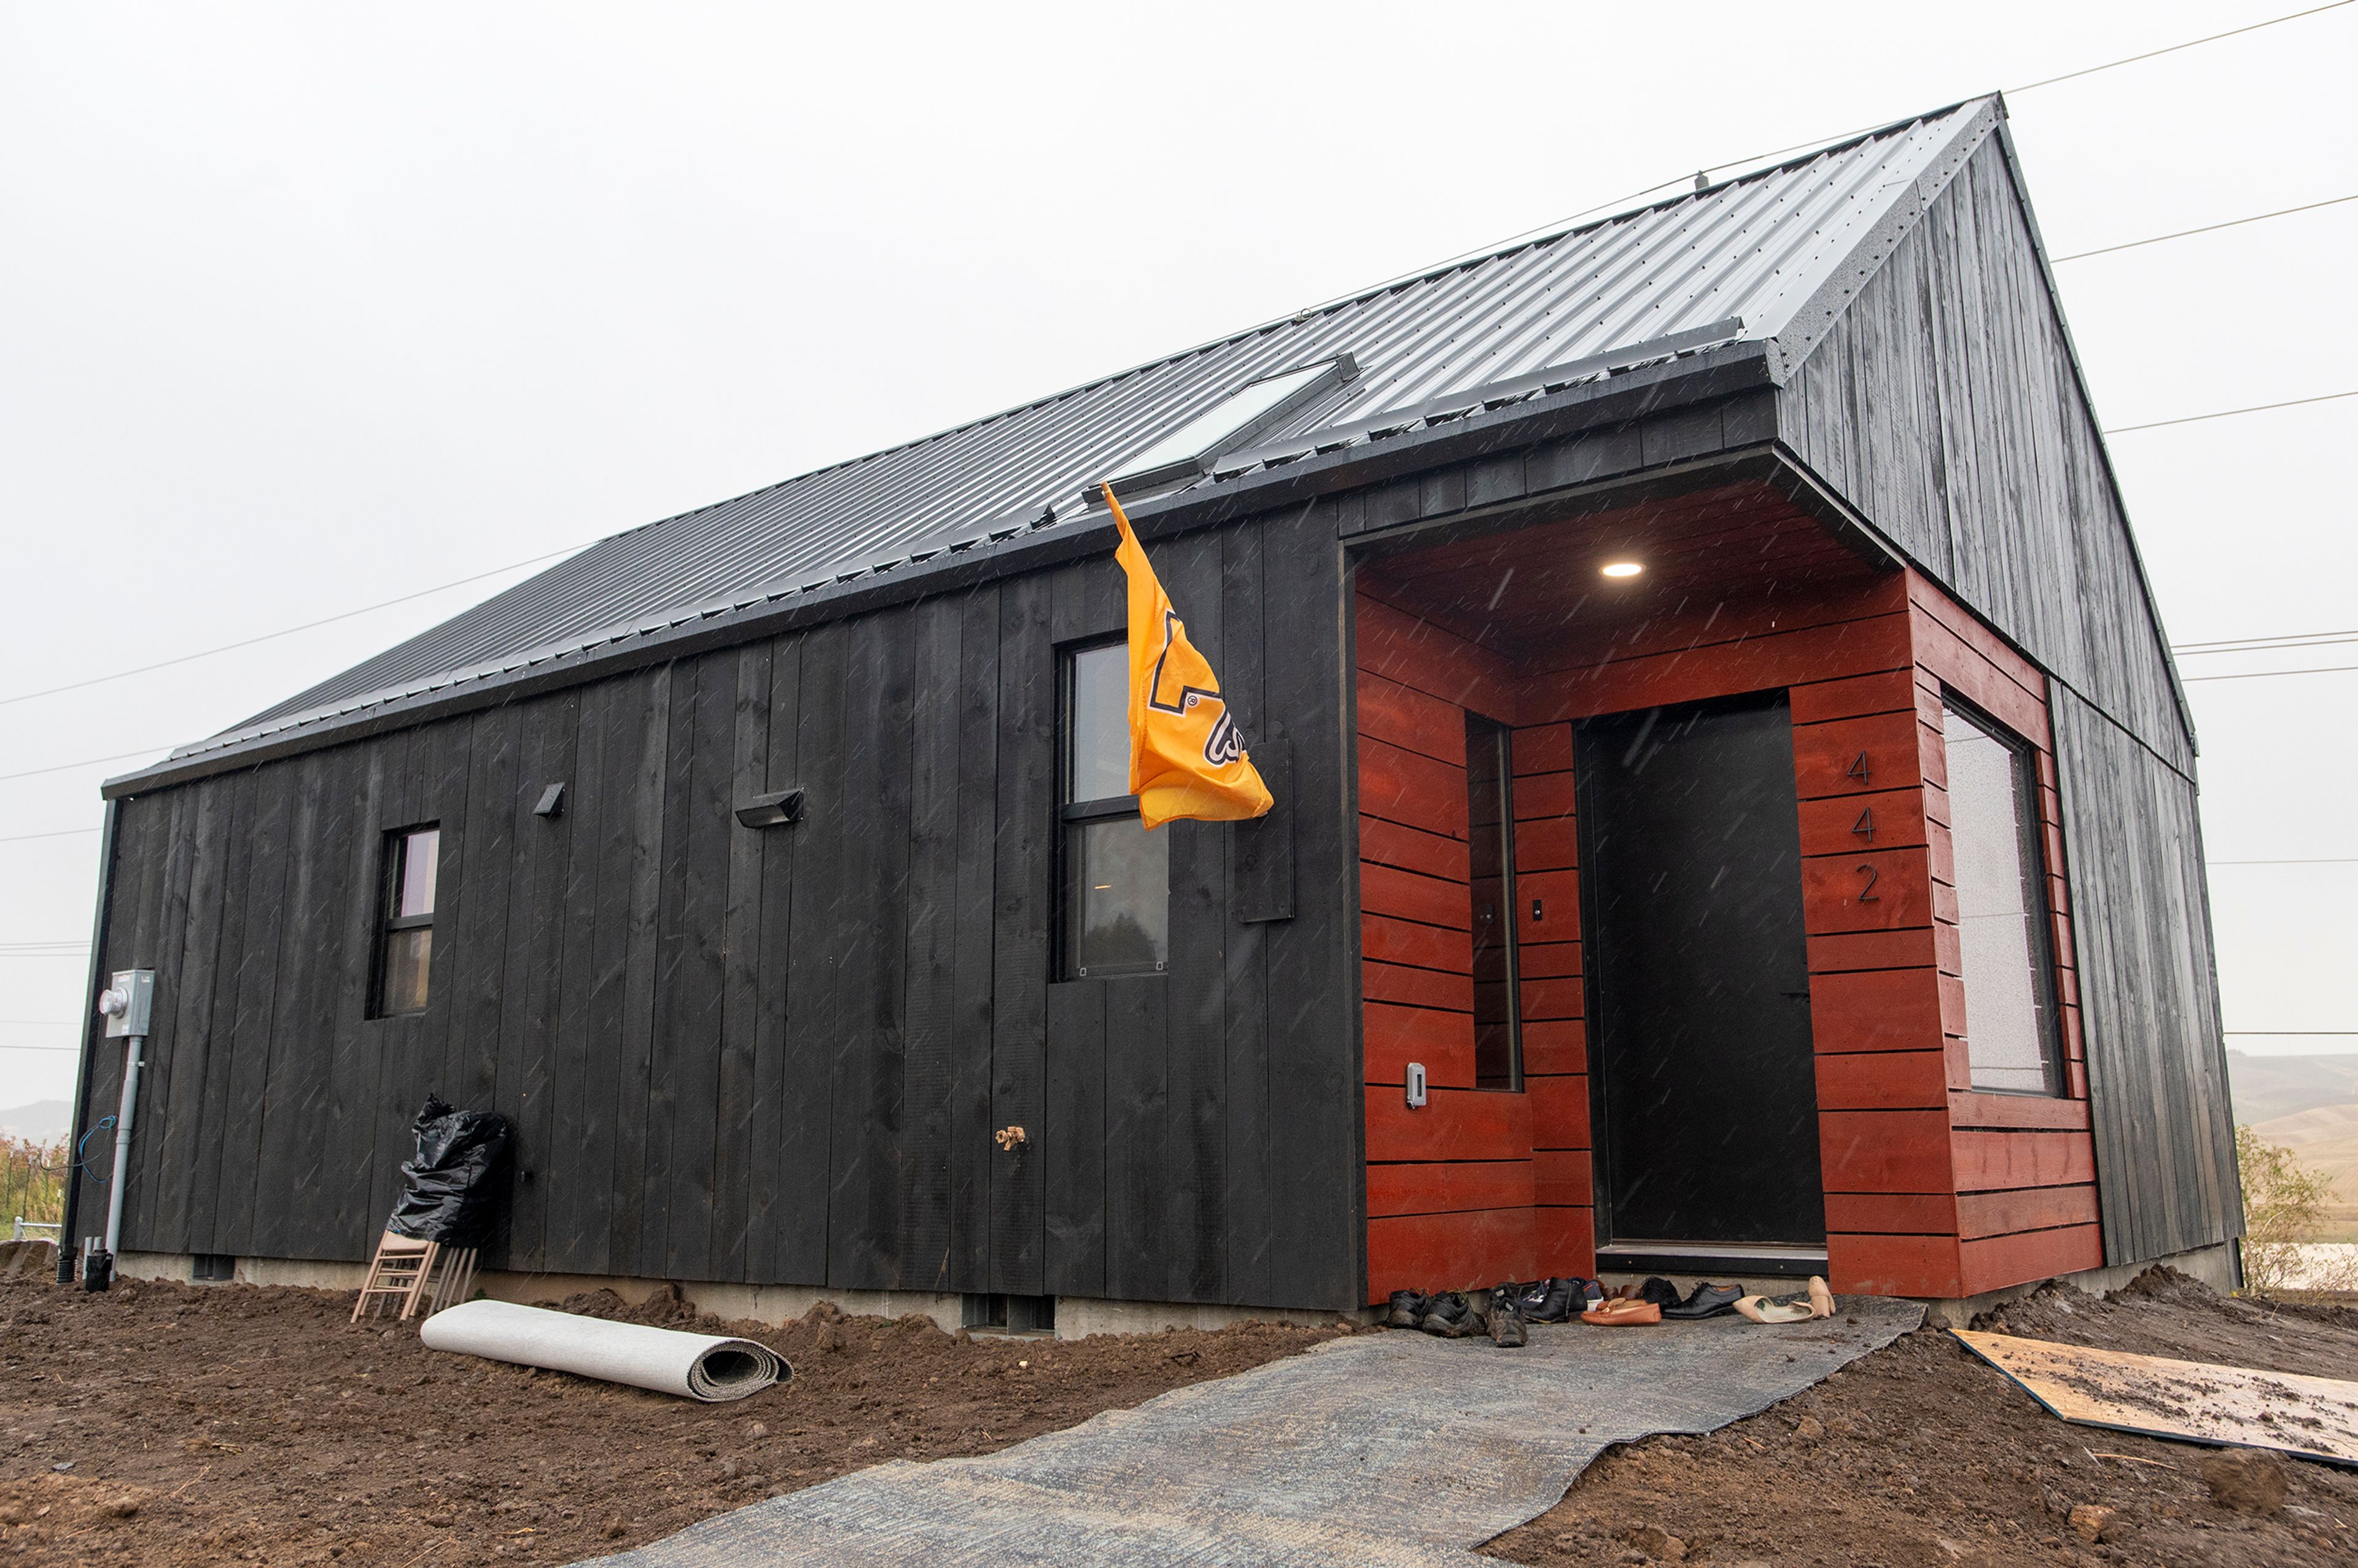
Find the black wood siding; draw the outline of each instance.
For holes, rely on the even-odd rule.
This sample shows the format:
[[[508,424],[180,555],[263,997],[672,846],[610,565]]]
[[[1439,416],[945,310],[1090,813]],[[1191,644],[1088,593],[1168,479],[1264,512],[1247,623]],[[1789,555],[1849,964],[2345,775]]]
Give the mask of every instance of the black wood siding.
[[[1051,983],[1058,644],[1120,629],[1120,575],[1108,557],[719,651],[124,801],[106,966],[158,968],[160,1005],[125,1229],[129,1249],[362,1260],[392,1204],[411,1116],[427,1090],[514,1119],[520,1156],[493,1268],[705,1280],[1347,1308],[1359,1296],[1362,1195],[1353,978],[1357,946],[1341,647],[1346,603],[1333,514],[1322,508],[1183,535],[1149,547],[1249,734],[1283,735],[1293,783],[1281,817],[1255,825],[1173,825],[1172,968],[1158,979]],[[430,1007],[413,1018],[364,1019],[384,833],[427,820],[444,830]],[[796,784],[809,792],[800,825],[757,832],[734,822],[735,801]],[[1271,862],[1290,836],[1296,914],[1273,923],[1240,917],[1283,879]],[[119,1095],[119,1049],[100,1044],[92,1105],[103,1115]],[[1001,1153],[990,1133],[1012,1122],[1032,1134],[1023,1153]],[[103,1226],[104,1188],[84,1184],[82,1228]],[[547,784],[568,784],[562,816],[531,814]]]
[[[1913,561],[2027,651],[2050,676],[2107,1259],[2124,1264],[2222,1240],[2242,1229],[2209,920],[2201,882],[2192,742],[2170,684],[2165,643],[2039,264],[2000,140],[1985,144],[1868,282],[1779,396],[1780,438]]]

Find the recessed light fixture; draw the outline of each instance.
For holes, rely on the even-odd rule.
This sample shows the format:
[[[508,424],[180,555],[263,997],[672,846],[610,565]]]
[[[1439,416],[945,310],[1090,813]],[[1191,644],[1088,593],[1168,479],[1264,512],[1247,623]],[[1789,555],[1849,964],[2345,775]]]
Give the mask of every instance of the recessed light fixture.
[[[1644,568],[1639,563],[1626,561],[1608,563],[1601,568],[1603,575],[1609,578],[1623,579],[1634,577],[1640,574]]]

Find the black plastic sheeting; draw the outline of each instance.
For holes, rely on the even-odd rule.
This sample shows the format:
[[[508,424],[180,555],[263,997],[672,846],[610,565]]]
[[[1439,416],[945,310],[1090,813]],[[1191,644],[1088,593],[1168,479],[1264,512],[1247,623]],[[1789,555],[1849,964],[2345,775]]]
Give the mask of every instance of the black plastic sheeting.
[[[479,1248],[488,1240],[497,1219],[497,1205],[503,1190],[499,1179],[513,1135],[508,1119],[492,1111],[460,1111],[430,1093],[413,1123],[416,1153],[401,1166],[405,1187],[386,1227],[395,1234],[460,1248]]]

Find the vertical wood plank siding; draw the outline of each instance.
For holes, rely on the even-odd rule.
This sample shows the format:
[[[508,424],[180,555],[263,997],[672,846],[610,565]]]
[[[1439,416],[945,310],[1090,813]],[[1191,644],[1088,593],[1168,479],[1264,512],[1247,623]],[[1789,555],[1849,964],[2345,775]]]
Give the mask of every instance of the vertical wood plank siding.
[[[126,1225],[130,1249],[362,1260],[391,1206],[415,1109],[427,1090],[514,1119],[518,1158],[492,1268],[705,1280],[1344,1308],[1360,1294],[1356,1029],[1334,1000],[1355,953],[1349,842],[1329,817],[1345,799],[1342,575],[1332,515],[1289,514],[1282,546],[1249,521],[1149,546],[1250,735],[1284,733],[1297,781],[1285,807],[1303,895],[1293,920],[1246,924],[1229,873],[1240,826],[1173,826],[1173,966],[1159,979],[1056,984],[1051,971],[1059,646],[1121,628],[1120,575],[1108,557],[720,651],[124,801],[106,964],[159,969],[160,1004]],[[444,832],[428,1009],[412,1017],[365,1019],[385,834],[427,821]],[[799,825],[760,832],[734,821],[737,801],[794,784],[809,792]],[[119,1094],[120,1049],[99,1048],[92,1106],[106,1115]],[[1031,1130],[1023,1152],[1001,1154],[990,1135],[1011,1122]],[[103,1225],[104,1185],[85,1177],[81,1215]],[[531,812],[547,784],[563,782],[561,815]]]
[[[2076,986],[2108,1263],[2131,1263],[2224,1240],[2243,1228],[2207,905],[2201,871],[2192,744],[2172,691],[2164,644],[2101,449],[1998,139],[1989,140],[1865,287],[1779,396],[1781,439],[1952,597],[2027,652],[2050,679],[2063,843],[2077,902],[2068,925],[2081,957]]]

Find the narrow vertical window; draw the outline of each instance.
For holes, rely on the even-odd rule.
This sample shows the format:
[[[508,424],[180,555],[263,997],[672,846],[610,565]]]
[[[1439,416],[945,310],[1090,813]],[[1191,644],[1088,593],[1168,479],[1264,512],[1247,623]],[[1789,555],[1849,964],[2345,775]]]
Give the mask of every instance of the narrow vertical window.
[[[1066,979],[1162,973],[1168,957],[1168,834],[1147,832],[1141,824],[1136,798],[1129,794],[1128,657],[1125,644],[1114,643],[1072,650],[1065,658],[1062,714],[1060,969]]]
[[[1503,725],[1468,712],[1466,717],[1469,872],[1476,1087],[1517,1091],[1522,1087],[1513,834],[1511,731]]]
[[[1949,698],[1944,721],[1971,1083],[1977,1089],[2039,1094],[2057,1092],[2059,1051],[2035,774],[2029,745],[1985,717]]]
[[[393,832],[385,838],[383,903],[377,957],[374,1016],[384,1017],[423,1011],[428,997],[438,866],[439,826],[430,824]]]

